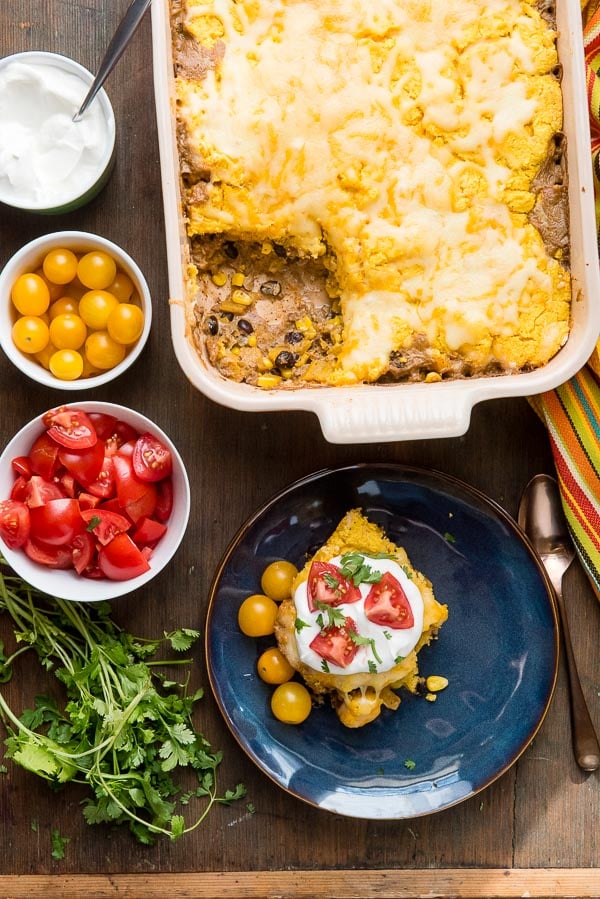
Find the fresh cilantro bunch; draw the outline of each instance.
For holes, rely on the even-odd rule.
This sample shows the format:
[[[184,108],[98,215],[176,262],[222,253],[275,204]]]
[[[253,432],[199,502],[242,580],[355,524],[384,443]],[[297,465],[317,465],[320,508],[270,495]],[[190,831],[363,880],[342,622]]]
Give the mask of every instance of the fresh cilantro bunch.
[[[49,696],[36,696],[34,708],[16,716],[0,691],[0,712],[8,728],[7,757],[58,787],[70,781],[87,784],[90,792],[82,810],[87,823],[127,824],[140,843],[152,843],[160,833],[174,839],[194,829],[204,820],[214,803],[228,803],[246,794],[242,784],[218,797],[215,772],[221,761],[221,752],[214,752],[205,737],[193,727],[192,712],[203,691],[188,692],[189,675],[182,684],[168,679],[155,668],[159,666],[189,663],[188,659],[162,662],[153,658],[163,643],[180,652],[188,651],[200,634],[187,627],[165,635],[161,640],[136,639],[111,620],[109,603],[87,605],[46,597],[15,576],[0,570],[0,609],[12,616],[17,643],[23,644],[8,658],[0,642],[0,684],[9,680],[15,659],[25,652],[33,649],[45,670],[52,671],[64,687],[67,699],[63,709]],[[191,793],[204,800],[202,813],[189,827],[176,811],[176,797],[180,790],[173,778],[173,771],[182,767],[194,769],[199,785],[185,796],[188,803]]]

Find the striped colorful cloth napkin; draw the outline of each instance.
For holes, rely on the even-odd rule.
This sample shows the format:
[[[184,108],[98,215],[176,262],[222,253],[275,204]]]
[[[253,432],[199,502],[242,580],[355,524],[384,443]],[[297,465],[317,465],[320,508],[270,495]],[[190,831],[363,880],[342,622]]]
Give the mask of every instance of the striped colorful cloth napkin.
[[[600,595],[600,357],[598,347],[589,362],[576,376],[556,389],[530,399],[530,403],[547,426],[564,509],[572,538],[582,564],[599,599]],[[600,227],[600,1],[581,3],[584,20],[584,40],[591,133],[597,220]]]

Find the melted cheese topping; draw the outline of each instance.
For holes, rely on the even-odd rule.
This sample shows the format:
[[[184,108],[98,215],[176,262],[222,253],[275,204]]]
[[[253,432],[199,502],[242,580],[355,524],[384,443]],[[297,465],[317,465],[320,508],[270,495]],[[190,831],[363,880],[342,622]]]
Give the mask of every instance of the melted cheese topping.
[[[372,642],[360,646],[354,658],[345,668],[327,661],[327,670],[333,674],[348,675],[358,673],[381,673],[393,668],[414,649],[422,635],[423,629],[424,605],[422,596],[416,584],[410,580],[401,566],[392,559],[373,558],[364,553],[364,561],[374,572],[391,573],[398,581],[403,589],[412,611],[414,620],[413,627],[396,629],[375,624],[366,617],[364,610],[364,602],[374,584],[361,583],[358,588],[362,598],[351,603],[343,603],[336,607],[336,611],[353,620],[358,635]],[[294,592],[294,601],[298,618],[307,625],[297,630],[296,639],[300,660],[314,670],[323,671],[323,658],[310,647],[310,643],[321,632],[324,616],[323,612],[310,610],[308,600],[308,580],[303,580]],[[336,556],[328,560],[334,565],[340,567],[342,556]]]
[[[325,256],[339,289],[345,334],[337,364],[327,377],[329,383],[371,382],[385,373],[391,352],[409,349],[417,335],[425,335],[432,357],[458,353],[478,370],[495,361],[508,371],[543,364],[556,353],[568,335],[570,284],[566,270],[547,254],[540,234],[526,219],[536,200],[530,186],[562,121],[560,87],[551,70],[557,65],[555,37],[529,0],[324,0],[188,0],[186,28],[200,44],[225,50],[203,79],[178,78],[178,114],[185,125],[193,162],[211,171],[205,199],[188,207],[189,234],[228,233],[235,238],[281,242],[308,256]]]

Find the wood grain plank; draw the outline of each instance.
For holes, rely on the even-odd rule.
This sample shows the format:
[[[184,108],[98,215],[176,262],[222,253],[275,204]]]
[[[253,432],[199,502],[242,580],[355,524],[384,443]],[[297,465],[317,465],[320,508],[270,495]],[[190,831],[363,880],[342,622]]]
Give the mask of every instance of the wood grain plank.
[[[586,869],[549,869],[541,871],[526,869],[490,869],[486,870],[446,869],[434,871],[422,870],[388,870],[357,872],[351,870],[294,872],[282,871],[146,876],[140,875],[64,876],[42,877],[27,875],[16,877],[0,877],[0,893],[13,899],[39,899],[59,896],[63,899],[81,899],[92,896],[96,899],[140,899],[161,899],[166,895],[176,899],[304,899],[448,899],[512,899],[516,897],[559,897],[563,899],[595,899],[600,896],[600,881],[597,874]]]

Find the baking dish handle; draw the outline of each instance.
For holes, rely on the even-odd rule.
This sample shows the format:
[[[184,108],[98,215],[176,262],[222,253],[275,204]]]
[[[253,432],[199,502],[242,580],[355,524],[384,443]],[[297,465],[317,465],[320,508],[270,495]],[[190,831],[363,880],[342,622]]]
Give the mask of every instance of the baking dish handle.
[[[380,393],[361,396],[353,391],[345,391],[326,403],[317,402],[312,409],[318,416],[325,440],[335,444],[360,443],[375,443],[461,436],[468,430],[472,407],[481,397],[463,387],[461,392],[456,391],[456,384],[439,385],[415,384],[388,388],[382,387]]]

